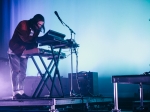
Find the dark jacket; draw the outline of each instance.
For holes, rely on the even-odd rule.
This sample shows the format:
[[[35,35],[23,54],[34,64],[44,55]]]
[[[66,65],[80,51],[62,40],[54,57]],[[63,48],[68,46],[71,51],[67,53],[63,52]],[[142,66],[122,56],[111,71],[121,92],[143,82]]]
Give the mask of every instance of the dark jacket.
[[[40,30],[34,30],[34,33],[31,37],[30,33],[31,35],[31,27],[28,20],[24,20],[20,22],[17,26],[11,39],[9,42],[9,47],[16,55],[21,56],[24,50],[26,49],[26,50],[35,48],[39,45],[36,42],[36,38],[37,38],[40,32]]]

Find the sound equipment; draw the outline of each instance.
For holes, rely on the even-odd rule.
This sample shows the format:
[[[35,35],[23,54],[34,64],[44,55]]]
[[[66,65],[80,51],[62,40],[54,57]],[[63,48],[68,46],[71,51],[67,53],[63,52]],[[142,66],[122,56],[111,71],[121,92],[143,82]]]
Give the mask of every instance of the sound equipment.
[[[62,59],[66,58],[66,54],[62,52],[59,54],[58,51],[54,51],[53,55],[52,52],[52,51],[40,48],[35,48],[28,50],[24,50],[22,54],[22,56],[39,56],[39,55],[43,57],[47,57],[47,59],[53,59],[55,56],[55,58],[59,58],[58,57],[61,59]],[[54,53],[54,57],[53,56]]]
[[[60,48],[64,48],[64,49],[73,47],[76,48],[74,47],[79,47],[79,44],[76,43],[74,39],[66,39],[65,41],[64,37],[65,39],[65,34],[60,33],[52,30],[48,30],[50,31],[47,31],[47,33],[44,33],[46,34],[40,37],[37,37],[36,41],[37,41],[38,44],[39,42],[39,46],[43,46],[48,45],[53,46],[53,49]]]
[[[24,85],[24,90],[27,95],[32,96],[39,83],[41,79],[41,77],[39,76],[28,76],[25,78]],[[69,95],[68,80],[68,78],[65,78],[61,77],[62,87],[63,87],[64,95],[67,96]],[[40,96],[41,97],[46,97],[50,95],[49,91],[45,86]],[[55,79],[55,84],[59,92],[61,92],[59,82],[57,76]],[[52,91],[52,95],[57,97],[58,96],[59,96],[55,89]],[[50,79],[47,83],[48,86],[51,87],[51,82]]]
[[[40,37],[39,38],[38,36],[36,41],[41,45],[39,46],[48,45],[52,45],[52,46],[65,44],[68,42],[64,40],[65,35],[61,33],[51,30],[47,31],[47,33],[44,33],[46,34]]]
[[[81,73],[76,73],[78,74],[74,73],[72,75],[72,85],[73,89],[76,94],[80,94],[84,96],[92,96],[97,95],[99,94],[98,87],[98,73],[96,72],[79,72]],[[69,88],[71,88],[71,73],[68,74],[69,80]]]

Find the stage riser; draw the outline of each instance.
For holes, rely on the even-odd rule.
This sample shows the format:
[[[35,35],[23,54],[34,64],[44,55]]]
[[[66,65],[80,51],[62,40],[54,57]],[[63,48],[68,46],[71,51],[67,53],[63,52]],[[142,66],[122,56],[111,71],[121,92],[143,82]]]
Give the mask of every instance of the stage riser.
[[[26,94],[30,96],[32,96],[36,89],[41,79],[40,77],[36,76],[28,76],[28,78],[27,76],[25,80],[24,84],[25,82],[25,88],[24,86],[25,92]],[[68,78],[62,78],[61,76],[61,79],[63,90],[65,96],[69,96],[68,82]],[[60,97],[58,96],[62,95],[62,90],[61,92],[60,85],[57,77],[55,80],[55,85],[58,91],[58,94],[55,89],[54,87],[53,89],[52,96]],[[41,93],[40,97],[46,97],[44,96],[50,95],[50,94],[46,86],[44,86],[44,88]],[[49,81],[51,80],[47,81],[47,84],[50,88],[51,86],[51,81]]]

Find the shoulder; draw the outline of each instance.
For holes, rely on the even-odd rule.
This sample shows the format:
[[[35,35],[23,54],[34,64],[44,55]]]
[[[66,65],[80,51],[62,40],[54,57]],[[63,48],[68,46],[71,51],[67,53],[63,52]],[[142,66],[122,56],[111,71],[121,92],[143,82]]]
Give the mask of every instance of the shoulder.
[[[27,25],[27,20],[23,20],[18,23],[22,25]]]
[[[19,22],[18,27],[21,27],[23,29],[27,29],[28,25],[26,24],[28,24],[27,20],[23,20]]]

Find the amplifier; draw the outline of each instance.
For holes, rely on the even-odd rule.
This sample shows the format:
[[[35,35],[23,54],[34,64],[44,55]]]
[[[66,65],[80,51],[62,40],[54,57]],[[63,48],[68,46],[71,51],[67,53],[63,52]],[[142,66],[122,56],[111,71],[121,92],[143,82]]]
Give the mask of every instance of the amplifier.
[[[97,95],[99,94],[98,87],[98,73],[96,72],[82,72],[80,73],[76,73],[78,74],[74,73],[72,75],[72,87],[75,93],[80,94],[84,96],[90,96]],[[69,88],[71,91],[71,73],[68,74],[69,80]],[[80,87],[80,91],[78,87],[78,85]],[[78,82],[77,80],[78,78]]]

